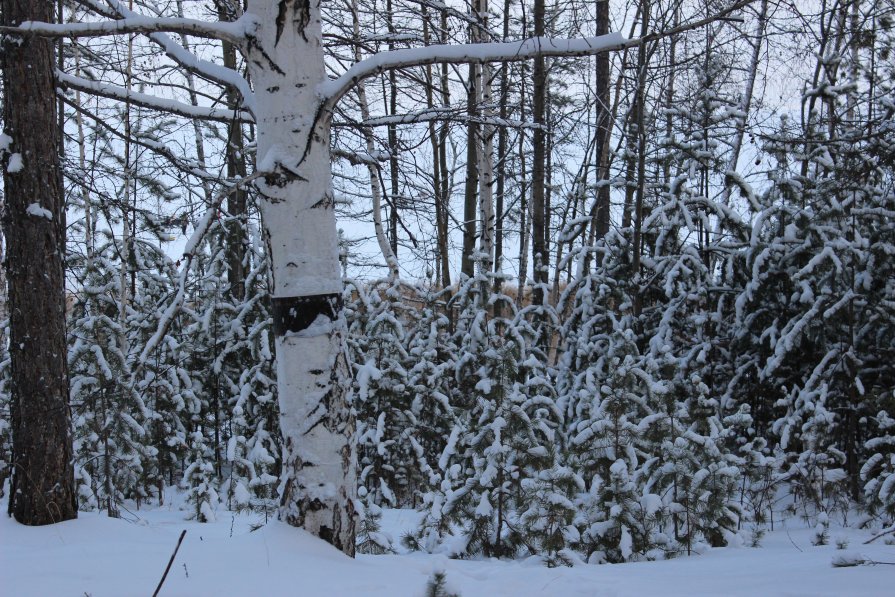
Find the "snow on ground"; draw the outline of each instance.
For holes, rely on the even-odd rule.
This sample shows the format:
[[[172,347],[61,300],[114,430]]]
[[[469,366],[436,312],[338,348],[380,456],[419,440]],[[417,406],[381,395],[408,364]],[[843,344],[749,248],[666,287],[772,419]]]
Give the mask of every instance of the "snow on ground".
[[[218,512],[218,522],[205,525],[184,520],[184,514],[175,505],[126,514],[131,521],[110,519],[98,513],[81,513],[78,520],[46,527],[28,528],[3,515],[0,521],[0,595],[16,596],[126,597],[152,595],[183,528],[188,531],[160,596],[356,596],[421,597],[434,571],[446,571],[448,588],[464,597],[545,595],[554,596],[726,595],[895,596],[895,566],[883,564],[834,569],[830,564],[836,555],[857,554],[878,562],[895,562],[895,547],[878,540],[870,545],[862,545],[871,532],[832,527],[830,546],[812,546],[813,531],[800,522],[766,535],[761,547],[713,549],[701,555],[657,562],[547,569],[535,559],[516,561],[459,561],[440,556],[416,553],[387,556],[361,556],[354,561],[304,532],[274,521],[252,532],[260,517]],[[382,526],[396,538],[418,518],[412,511],[386,511]],[[845,552],[837,549],[836,540],[844,537],[850,543]]]

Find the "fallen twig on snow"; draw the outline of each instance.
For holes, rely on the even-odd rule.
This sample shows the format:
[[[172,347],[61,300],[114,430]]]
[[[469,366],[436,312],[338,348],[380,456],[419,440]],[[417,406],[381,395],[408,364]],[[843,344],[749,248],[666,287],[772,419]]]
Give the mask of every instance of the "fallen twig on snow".
[[[894,525],[886,529],[874,536],[869,539],[862,544],[866,545],[869,544],[879,538],[889,534],[895,533],[895,525]]]
[[[184,529],[180,535],[174,551],[171,556],[160,581],[154,592],[152,597],[157,597],[168,574],[176,556],[180,546],[186,534],[186,529]]]

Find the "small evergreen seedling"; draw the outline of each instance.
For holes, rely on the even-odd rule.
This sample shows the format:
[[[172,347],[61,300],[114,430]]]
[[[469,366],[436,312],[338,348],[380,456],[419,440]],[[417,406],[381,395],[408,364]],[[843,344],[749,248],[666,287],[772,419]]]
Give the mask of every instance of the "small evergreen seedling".
[[[762,541],[766,533],[766,529],[762,527],[754,527],[751,532],[750,542],[750,546],[754,548],[760,547]]]
[[[395,552],[390,537],[381,531],[380,523],[382,516],[382,510],[374,504],[362,505],[363,507],[359,517],[356,538],[357,553],[379,555]]]
[[[829,520],[825,514],[821,513],[819,517],[818,523],[815,529],[815,536],[812,541],[812,545],[819,546],[829,545]]]
[[[831,563],[832,567],[853,567],[867,564],[868,562],[862,555],[853,553],[846,553],[834,557]]]
[[[442,571],[433,572],[433,576],[430,578],[426,588],[426,597],[460,597],[458,593],[450,593],[446,587],[446,573]]]

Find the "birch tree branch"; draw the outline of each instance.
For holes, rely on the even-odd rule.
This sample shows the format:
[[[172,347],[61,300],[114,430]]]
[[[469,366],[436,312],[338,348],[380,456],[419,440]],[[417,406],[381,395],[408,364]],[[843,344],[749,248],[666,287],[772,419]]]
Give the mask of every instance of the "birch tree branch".
[[[0,26],[0,33],[24,35],[28,34],[46,37],[62,37],[73,38],[128,34],[175,33],[227,41],[236,45],[245,42],[245,21],[240,20],[232,22],[213,22],[182,18],[156,18],[141,16],[134,16],[116,20],[89,22],[48,23],[33,21],[26,21],[16,26]]]
[[[243,107],[254,115],[254,95],[248,82],[235,71],[199,58],[187,50],[165,33],[150,33],[149,38],[163,49],[168,56],[181,66],[190,70],[199,76],[225,86],[231,86],[239,92],[242,98]],[[130,10],[118,0],[108,0],[109,5],[124,19],[141,16]],[[89,5],[102,14],[110,8],[101,5],[95,0],[79,0],[82,4]]]
[[[355,64],[340,76],[318,86],[318,93],[329,106],[333,105],[359,81],[388,70],[439,63],[517,62],[540,56],[565,57],[588,56],[606,52],[624,50],[690,31],[727,18],[733,13],[753,3],[756,0],[739,0],[728,7],[700,20],[632,39],[625,38],[623,34],[616,32],[594,37],[571,39],[531,38],[515,42],[458,44],[442,44],[416,48],[401,49],[377,53]]]
[[[330,101],[338,100],[358,82],[371,76],[393,69],[439,63],[463,63],[510,62],[526,60],[539,55],[548,56],[582,56],[626,48],[630,42],[620,33],[612,33],[604,36],[576,39],[531,38],[519,41],[470,44],[442,44],[382,52],[374,54],[355,64],[340,76],[317,86],[320,96]]]
[[[82,78],[57,70],[56,73],[57,79],[62,85],[94,95],[128,102],[143,107],[179,115],[188,118],[196,118],[224,122],[230,122],[235,119],[247,123],[255,121],[248,112],[240,111],[234,111],[224,107],[213,107],[195,106],[174,100],[134,91],[118,86]]]

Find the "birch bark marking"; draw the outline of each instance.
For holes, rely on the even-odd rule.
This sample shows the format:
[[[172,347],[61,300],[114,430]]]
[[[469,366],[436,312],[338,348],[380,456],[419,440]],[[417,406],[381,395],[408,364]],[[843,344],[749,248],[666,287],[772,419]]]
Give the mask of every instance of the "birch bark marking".
[[[354,420],[348,399],[347,366],[343,351],[344,321],[341,312],[342,286],[330,169],[329,120],[316,89],[326,78],[322,48],[319,0],[252,0],[248,9],[257,19],[248,41],[248,69],[256,87],[258,170],[272,173],[257,185],[263,198],[261,209],[272,267],[272,301],[276,342],[281,429],[284,441],[280,518],[291,525],[303,527],[349,555],[354,556],[355,527],[356,459],[353,444]]]
[[[492,187],[494,183],[493,152],[494,125],[487,121],[479,127],[478,153],[479,195],[481,226],[480,249],[482,256],[481,268],[483,274],[489,273],[494,263],[494,232],[495,224]],[[492,96],[492,69],[490,63],[483,63],[479,72],[479,83],[476,90],[479,95],[478,104],[484,107],[484,115],[488,118],[493,117]],[[476,11],[485,41],[489,41],[488,4],[487,0],[477,0]]]

